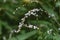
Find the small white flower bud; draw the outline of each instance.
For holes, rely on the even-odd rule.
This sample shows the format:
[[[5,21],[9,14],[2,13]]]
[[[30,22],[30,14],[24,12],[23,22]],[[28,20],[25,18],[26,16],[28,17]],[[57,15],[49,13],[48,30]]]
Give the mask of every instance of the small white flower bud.
[[[28,11],[28,13],[31,13],[31,11]]]
[[[20,9],[20,7],[17,8]]]
[[[19,26],[21,23],[22,22],[19,22]]]
[[[18,8],[15,9],[18,10]]]
[[[28,16],[25,16],[25,18],[28,18]]]
[[[37,29],[39,29],[38,26]]]
[[[56,15],[53,14],[50,16],[54,17]]]
[[[17,33],[21,31],[19,30],[17,31],[15,32]]]
[[[15,12],[12,13],[15,14]]]
[[[34,26],[32,25],[27,26],[30,28],[31,28]]]
[[[37,26],[33,26],[35,30],[36,28],[37,30]]]
[[[35,9],[35,11],[39,11],[39,9]]]
[[[49,34],[51,34],[53,29],[51,29],[46,32]]]
[[[37,17],[38,17],[38,15],[34,15]]]
[[[50,16],[49,14],[48,18],[52,17]]]
[[[6,38],[7,37],[3,36],[3,40],[6,40]]]
[[[57,29],[60,30],[60,28]]]
[[[25,18],[20,19],[23,20],[25,20]]]
[[[32,15],[36,15],[36,13],[31,12]]]
[[[3,0],[3,1],[5,4],[7,0]]]
[[[22,26],[22,24],[17,27],[21,28]]]
[[[31,14],[30,13],[26,13],[25,16],[30,16]]]

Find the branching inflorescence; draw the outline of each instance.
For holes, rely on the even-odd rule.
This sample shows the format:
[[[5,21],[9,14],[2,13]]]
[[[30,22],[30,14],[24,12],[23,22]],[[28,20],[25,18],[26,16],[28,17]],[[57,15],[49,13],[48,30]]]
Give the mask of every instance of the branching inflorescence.
[[[19,33],[22,27],[24,26],[28,28],[38,29],[40,28],[34,25],[28,24],[29,25],[23,23],[27,20],[25,19],[32,15],[37,17],[39,15],[35,12],[38,11],[36,12],[41,11],[42,11],[41,7],[40,9],[35,8],[37,9],[35,9],[28,11],[29,12],[25,14],[25,15],[21,20],[21,22],[19,22],[18,29],[16,31],[15,29],[11,31],[10,35],[9,36],[10,39],[12,35],[15,31],[15,33]],[[19,10],[17,9],[21,7],[19,7],[15,10]],[[15,12],[12,13],[15,14]]]
[[[12,30],[17,33],[20,32],[22,26],[29,27],[27,28],[39,29],[38,27],[30,24],[28,25],[23,23],[27,20],[25,19],[32,15],[37,17],[39,15],[35,12],[37,11],[37,12],[41,10],[42,9],[34,9],[29,11],[27,11],[29,12],[25,14],[25,15],[21,20],[21,22],[19,22],[18,29],[19,30]]]
[[[10,35],[9,36],[10,39],[13,33],[19,33],[20,32],[22,27],[24,26],[28,28],[39,29],[39,27],[31,24],[28,24],[28,25],[24,23],[26,20],[26,18],[29,18],[29,16],[34,15],[32,16],[38,17],[39,16],[36,12],[42,11],[43,13],[43,9],[39,8],[41,9],[36,8],[34,9],[29,11],[25,14],[24,15],[24,16],[21,20],[21,22],[19,22],[18,29],[16,31],[15,29],[11,31]],[[46,32],[49,34],[52,32],[52,29],[51,29]],[[19,7],[17,8],[16,8],[15,12],[12,13],[15,14],[16,10],[20,9],[20,7]],[[48,14],[49,16],[48,15],[49,18],[52,17],[52,16]],[[44,12],[46,12],[45,10]]]
[[[13,33],[18,33],[22,30],[21,29],[23,26],[28,28],[39,29],[39,27],[31,24],[25,24],[26,19],[30,17],[32,15],[36,17],[40,16],[35,12],[37,12],[41,11],[46,13],[47,12],[42,10],[44,9],[39,8],[41,9],[35,8],[35,9],[28,11],[26,14],[25,13],[23,18],[21,18],[21,22],[19,22],[18,29],[16,31],[15,29],[11,31],[10,35],[9,36],[9,40],[11,38]],[[47,30],[47,34],[51,34],[53,30],[54,29],[49,29],[51,30]],[[53,17],[55,16],[53,14],[52,16],[48,14],[48,18]],[[15,11],[21,8],[19,6],[18,9],[17,7]],[[15,12],[12,13],[15,14]],[[59,29],[60,31],[60,28]]]

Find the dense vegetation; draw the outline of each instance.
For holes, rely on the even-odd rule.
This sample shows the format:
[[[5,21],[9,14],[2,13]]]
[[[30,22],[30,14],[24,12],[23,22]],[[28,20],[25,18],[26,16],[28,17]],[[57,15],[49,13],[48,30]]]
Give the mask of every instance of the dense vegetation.
[[[0,0],[0,40],[60,40],[60,0]]]

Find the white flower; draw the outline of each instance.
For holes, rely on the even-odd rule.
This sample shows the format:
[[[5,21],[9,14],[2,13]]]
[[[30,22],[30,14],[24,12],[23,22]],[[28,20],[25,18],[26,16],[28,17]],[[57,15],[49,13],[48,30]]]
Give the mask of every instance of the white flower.
[[[17,33],[21,31],[19,30],[17,31],[15,32]]]
[[[36,15],[36,13],[31,12],[32,15]]]
[[[50,18],[52,16],[49,15],[48,17]]]
[[[39,29],[37,26],[29,25],[25,24],[27,25],[24,25],[25,19],[29,17],[28,16],[32,15],[37,16],[39,15],[35,12],[41,10],[39,9],[32,9],[34,10],[27,11],[29,12],[25,14],[25,15],[21,20],[21,22],[19,22],[18,29],[19,30],[13,30],[11,31],[16,33],[20,32],[22,26],[29,27],[27,28]],[[17,10],[21,8],[19,7],[17,8],[15,9]],[[12,13],[15,14],[15,12]]]
[[[53,14],[48,14],[52,17],[55,17],[55,15]]]
[[[20,29],[23,25],[23,23],[20,22],[18,26]]]
[[[5,36],[3,36],[3,40],[7,40]]]
[[[28,13],[31,13],[31,11],[28,11]]]
[[[37,29],[39,29],[38,26]]]
[[[50,16],[54,17],[56,15],[53,14]]]
[[[26,19],[24,18],[20,19],[23,21]]]
[[[3,0],[3,1],[5,4],[7,0]]]
[[[36,26],[33,26],[34,29],[40,29]]]
[[[18,10],[18,8],[15,9]]]
[[[35,16],[38,17],[37,13]]]
[[[60,30],[60,28],[57,29]]]
[[[19,22],[19,26],[21,23],[22,22]]]
[[[31,14],[30,13],[26,13],[25,16],[30,16]]]
[[[34,9],[30,11],[33,11],[31,12],[39,11],[39,9]]]
[[[34,26],[32,25],[27,26],[30,28],[31,28]]]
[[[21,24],[17,27],[21,28],[23,24]]]
[[[28,16],[25,16],[25,18],[28,18]]]
[[[20,9],[20,7],[17,8]]]
[[[15,34],[16,33],[20,32],[20,30],[16,30],[18,31],[14,30]]]
[[[39,11],[39,9],[34,9],[35,11]]]
[[[51,34],[53,29],[51,29],[46,32],[49,34]]]
[[[15,14],[15,12],[12,13]]]
[[[36,28],[37,30],[37,26],[33,26],[35,30]]]

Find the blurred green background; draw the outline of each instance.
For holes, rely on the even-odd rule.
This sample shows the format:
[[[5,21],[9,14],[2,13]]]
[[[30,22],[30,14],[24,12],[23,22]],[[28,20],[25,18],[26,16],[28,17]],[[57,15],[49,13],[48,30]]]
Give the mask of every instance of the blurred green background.
[[[0,0],[0,40],[60,40],[60,0]],[[21,31],[18,33],[13,33],[11,37],[12,38],[9,38],[11,30],[16,29],[18,29],[19,22],[21,21],[21,17],[22,19],[26,13],[31,10],[35,8],[39,8],[38,9],[40,8],[44,11],[40,11],[36,13],[39,15],[37,18],[34,16],[30,16],[28,19],[27,18],[25,23],[35,25],[36,25],[40,28],[38,30],[36,29],[34,30],[33,28],[31,29],[24,27],[22,27]],[[18,8],[19,7],[18,11],[16,8]]]

